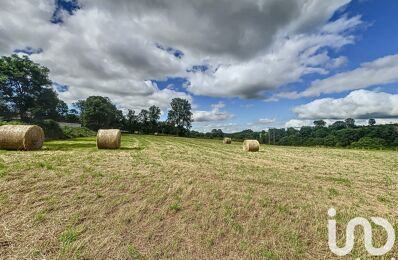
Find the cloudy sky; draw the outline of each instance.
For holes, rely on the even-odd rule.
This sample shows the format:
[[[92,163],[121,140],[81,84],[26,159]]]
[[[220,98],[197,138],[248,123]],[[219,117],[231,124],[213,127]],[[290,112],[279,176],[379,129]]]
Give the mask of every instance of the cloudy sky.
[[[165,117],[171,98],[178,97],[189,99],[194,105],[195,130],[205,131],[218,127],[227,132],[236,131],[249,128],[257,130],[273,127],[299,126],[309,124],[316,119],[324,119],[328,122],[351,117],[363,122],[372,116],[380,123],[396,122],[398,117],[398,28],[397,23],[398,1],[388,0],[168,0],[14,0],[0,2],[0,55],[27,54],[35,61],[47,66],[51,71],[51,78],[60,97],[69,104],[92,95],[108,96],[123,110],[130,108],[138,110],[153,105],[161,107]]]

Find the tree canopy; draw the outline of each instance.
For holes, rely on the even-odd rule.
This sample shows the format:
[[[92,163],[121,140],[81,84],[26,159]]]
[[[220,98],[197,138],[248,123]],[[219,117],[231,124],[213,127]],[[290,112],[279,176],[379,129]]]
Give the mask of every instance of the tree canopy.
[[[176,127],[177,129],[177,134],[178,136],[180,132],[184,130],[188,130],[191,128],[192,122],[192,118],[191,105],[188,100],[180,98],[174,98],[171,102],[171,108],[168,113],[168,121],[171,125]]]
[[[21,57],[17,55],[13,55],[9,57],[0,57],[0,111],[4,117],[5,115],[19,117],[23,121],[51,119],[57,119],[59,116],[58,109],[61,102],[58,98],[56,93],[53,89],[51,80],[49,78],[49,70],[45,67],[31,61],[28,56]]]
[[[123,118],[123,113],[119,110],[116,107],[109,98],[100,96],[92,96],[83,101],[79,101],[80,108],[81,112],[81,117],[82,125],[90,129],[94,130],[110,128],[117,128],[121,126]]]

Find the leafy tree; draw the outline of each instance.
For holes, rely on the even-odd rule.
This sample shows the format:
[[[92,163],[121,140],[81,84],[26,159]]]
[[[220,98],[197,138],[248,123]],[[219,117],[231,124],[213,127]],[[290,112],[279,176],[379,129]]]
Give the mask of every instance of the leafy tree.
[[[79,123],[80,121],[79,112],[75,109],[70,109],[65,117],[65,121],[69,123]]]
[[[222,130],[220,129],[212,129],[211,134],[211,138],[220,138],[224,137],[224,134]]]
[[[56,107],[57,114],[58,114],[60,119],[65,120],[69,112],[69,110],[68,106],[64,101],[60,100],[59,101]]]
[[[384,140],[380,138],[362,137],[359,141],[351,143],[351,147],[356,148],[374,149],[378,149],[382,148],[386,145],[385,140]]]
[[[73,106],[77,109],[72,109],[71,112],[78,114],[80,113],[81,115],[84,111],[85,105],[85,100],[78,100],[77,102],[73,103]]]
[[[160,118],[161,112],[160,108],[156,106],[150,106],[148,112],[148,116],[150,127],[152,132],[157,132],[158,130],[158,122]]]
[[[0,100],[0,119],[6,119],[6,120],[11,118],[12,114],[9,108],[5,102],[1,99]]]
[[[324,145],[326,146],[335,147],[337,143],[336,137],[335,136],[331,134],[331,135],[326,136],[324,139]]]
[[[57,118],[57,112],[56,108],[59,102],[56,92],[52,88],[52,83],[48,76],[49,70],[45,67],[31,61],[28,56],[19,57],[18,55],[13,55],[9,57],[0,57],[0,94],[2,101],[0,102],[7,104],[9,111],[20,117],[24,121],[28,121],[31,119]]]
[[[308,138],[309,137],[312,135],[312,127],[308,126],[303,126],[300,130],[300,136]]]
[[[374,126],[376,124],[376,120],[372,118],[373,119],[369,119],[368,122],[369,126]]]
[[[145,133],[148,133],[149,131],[149,111],[145,109],[142,109],[139,114],[138,117],[138,118],[140,125],[141,130]]]
[[[337,121],[333,123],[330,127],[331,128],[334,130],[338,130],[345,129],[347,126],[345,122],[343,121]]]
[[[317,120],[313,122],[316,128],[317,127],[325,127],[326,126],[326,122],[323,120]]]
[[[120,127],[121,121],[123,115],[121,111],[117,109],[115,105],[111,103],[110,99],[106,97],[96,96],[92,96],[88,98],[83,102],[80,102],[82,111],[81,115],[82,125],[92,130],[96,131],[99,129],[109,128]]]
[[[349,128],[354,128],[355,126],[355,120],[352,118],[349,118],[345,119],[346,126]]]
[[[78,115],[72,113],[68,113],[65,117],[65,121],[69,123],[79,123],[80,121],[80,119]]]
[[[138,131],[139,127],[138,120],[138,116],[136,115],[134,110],[129,109],[125,119],[125,128],[129,133],[133,133],[134,131]]]
[[[345,147],[350,145],[352,142],[356,142],[357,141],[362,137],[359,131],[356,130],[358,129],[348,128],[347,129],[343,129],[336,132],[337,144],[335,145]]]
[[[174,98],[171,103],[171,110],[169,110],[168,115],[168,122],[175,127],[177,131],[177,135],[179,135],[181,131],[187,130],[191,129],[192,119],[191,105],[188,100],[179,98]]]
[[[298,131],[299,130],[294,129],[296,128],[290,127],[289,127],[286,132],[288,136],[297,135]]]
[[[323,127],[316,127],[314,132],[314,136],[317,138],[324,138],[330,134],[330,129]]]
[[[262,130],[260,134],[260,139],[259,137],[260,141],[259,139],[260,143],[264,144],[267,143],[268,143],[268,136],[266,132],[264,131],[266,130]]]
[[[148,111],[148,115],[149,121],[154,123],[158,121],[160,119],[161,111],[159,107],[155,106],[151,106]]]

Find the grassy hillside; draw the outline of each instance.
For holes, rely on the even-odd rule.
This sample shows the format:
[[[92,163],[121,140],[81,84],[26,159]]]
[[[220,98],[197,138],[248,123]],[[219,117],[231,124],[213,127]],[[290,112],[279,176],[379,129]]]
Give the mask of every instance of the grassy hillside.
[[[346,224],[351,218],[359,216],[365,217],[378,216],[386,218],[397,228],[398,213],[396,209],[398,174],[398,153],[391,151],[367,151],[338,149],[262,146],[259,153],[244,153],[240,144],[224,145],[220,141],[153,136],[123,136],[122,150],[96,150],[94,138],[47,142],[43,151],[31,152],[0,151],[0,258],[94,259],[187,258],[207,258],[324,259],[333,257],[327,246],[327,210],[331,207],[337,208],[340,242],[346,242],[342,235]],[[384,244],[384,232],[374,227],[376,245]],[[361,241],[355,247],[352,256],[367,256]],[[397,244],[390,255],[398,255]]]

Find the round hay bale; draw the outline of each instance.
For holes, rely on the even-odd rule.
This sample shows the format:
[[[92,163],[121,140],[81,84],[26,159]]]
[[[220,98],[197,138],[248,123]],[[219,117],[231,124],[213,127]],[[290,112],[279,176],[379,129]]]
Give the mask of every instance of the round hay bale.
[[[97,148],[100,149],[119,149],[121,145],[121,131],[118,129],[105,129],[107,130],[100,129],[102,130],[98,130],[97,137]]]
[[[231,144],[232,142],[231,138],[227,138],[227,137],[223,139],[223,143],[226,144]]]
[[[139,131],[134,131],[134,134],[139,134]]]
[[[256,140],[245,140],[243,144],[243,150],[249,152],[258,152],[260,147],[260,145],[258,141]]]
[[[159,134],[156,132],[153,134],[156,136]]]
[[[41,149],[45,138],[43,129],[41,127],[34,125],[4,125],[0,127],[0,149],[13,150],[36,150]]]

